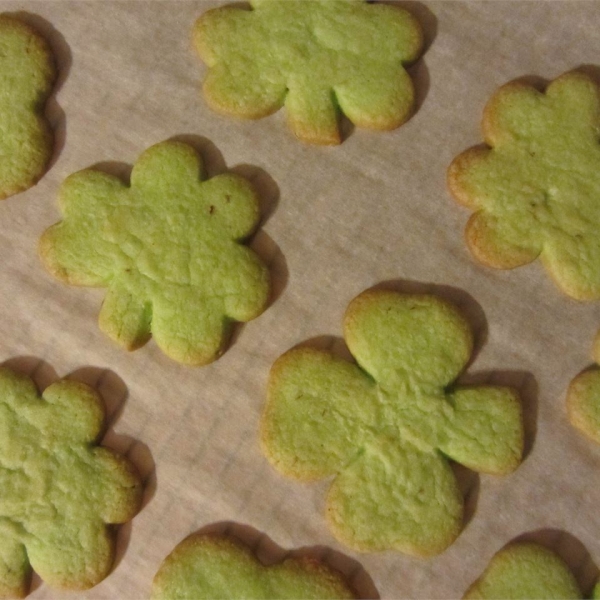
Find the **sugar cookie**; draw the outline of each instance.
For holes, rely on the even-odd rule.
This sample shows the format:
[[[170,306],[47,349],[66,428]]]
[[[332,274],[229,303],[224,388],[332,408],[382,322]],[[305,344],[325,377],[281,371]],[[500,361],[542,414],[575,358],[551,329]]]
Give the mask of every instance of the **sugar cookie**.
[[[268,270],[255,253],[242,243],[256,228],[260,217],[257,194],[247,180],[235,174],[223,174],[202,182],[200,159],[194,149],[186,144],[171,141],[157,144],[143,153],[133,168],[130,187],[110,174],[86,169],[67,178],[60,191],[60,201],[65,220],[47,229],[40,242],[40,255],[47,269],[54,275],[69,284],[109,288],[99,316],[100,328],[119,344],[129,350],[139,348],[152,335],[161,349],[174,360],[189,365],[206,364],[221,355],[234,321],[248,321],[258,316],[266,307],[270,289]]]
[[[357,126],[375,130],[395,129],[409,118],[414,104],[413,83],[402,65],[417,59],[422,49],[423,38],[419,24],[407,11],[394,6],[368,3],[362,0],[251,0],[252,11],[229,6],[210,10],[200,17],[194,30],[194,46],[209,69],[203,88],[206,100],[213,109],[228,115],[254,119],[269,115],[285,105],[290,127],[299,139],[314,144],[340,144],[338,118],[340,110]]]
[[[472,336],[469,325],[453,306],[434,296],[416,296],[371,289],[350,302],[344,321],[344,338],[358,365],[312,348],[294,348],[279,358],[272,367],[262,425],[262,447],[268,459],[281,473],[304,481],[335,476],[327,497],[327,516],[334,534],[345,544],[364,551],[392,549],[424,557],[442,552],[460,533],[463,522],[463,499],[447,457],[477,471],[500,475],[512,472],[520,463],[523,447],[523,426],[520,402],[514,389],[495,386],[452,387],[448,389],[471,358]]]
[[[549,85],[545,93],[519,82],[508,83],[495,93],[484,110],[483,130],[487,148],[477,147],[466,151],[454,160],[448,171],[449,188],[457,201],[475,211],[466,225],[466,243],[476,258],[487,266],[508,269],[529,263],[539,257],[558,286],[568,295],[578,300],[592,300],[600,298],[600,145],[600,98],[598,85],[578,71],[561,76]]]

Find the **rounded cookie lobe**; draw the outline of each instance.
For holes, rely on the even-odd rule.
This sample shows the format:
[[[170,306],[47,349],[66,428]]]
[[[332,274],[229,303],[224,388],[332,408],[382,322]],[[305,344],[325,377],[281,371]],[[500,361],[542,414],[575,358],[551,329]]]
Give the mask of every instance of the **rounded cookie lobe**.
[[[317,560],[306,557],[290,557],[279,563],[267,567],[259,562],[250,549],[233,539],[223,535],[211,534],[193,534],[180,543],[163,562],[154,578],[151,596],[152,600],[176,600],[188,598],[200,599],[217,598],[278,599],[315,598],[355,598],[354,594],[340,573]]]
[[[357,550],[370,552],[394,549],[414,556],[427,557],[439,554],[452,544],[461,531],[463,518],[463,500],[449,464],[434,453],[423,452],[409,443],[401,443],[389,438],[383,438],[364,448],[364,454],[341,472],[332,483],[327,496],[327,519],[335,536],[343,543]]]
[[[53,149],[53,134],[44,114],[44,107],[56,78],[56,71],[51,50],[44,38],[33,28],[19,19],[2,13],[0,20],[0,200],[21,192],[35,184],[44,173],[51,158]]]
[[[547,600],[574,599],[582,598],[582,594],[575,578],[563,560],[553,552],[538,543],[514,542],[505,547],[494,556],[480,578],[472,584],[463,598],[473,600],[528,600],[533,598]]]
[[[271,370],[267,393],[267,402],[261,423],[261,440],[263,451],[277,469],[294,478],[308,481],[332,475],[340,471],[357,451],[348,442],[354,440],[362,444],[366,436],[365,424],[375,426],[376,391],[373,381],[355,365],[322,352],[309,348],[297,348],[286,353],[276,361]],[[318,442],[323,439],[328,439],[327,445]]]
[[[571,381],[567,393],[566,403],[568,416],[571,424],[593,441],[600,444],[600,370],[597,365],[582,372]],[[594,359],[597,364],[600,359],[600,333],[596,338],[594,346]]]
[[[569,387],[567,397],[567,409],[569,418],[572,424],[583,433],[595,442],[600,443],[600,372],[597,368],[583,372],[572,381]]]
[[[349,305],[344,318],[344,336],[351,352],[361,366],[379,382],[392,385],[409,373],[421,383],[445,386],[456,378],[465,366],[471,354],[473,343],[472,335],[468,323],[453,306],[433,296],[402,295],[395,292],[383,290],[368,290],[357,297]]]

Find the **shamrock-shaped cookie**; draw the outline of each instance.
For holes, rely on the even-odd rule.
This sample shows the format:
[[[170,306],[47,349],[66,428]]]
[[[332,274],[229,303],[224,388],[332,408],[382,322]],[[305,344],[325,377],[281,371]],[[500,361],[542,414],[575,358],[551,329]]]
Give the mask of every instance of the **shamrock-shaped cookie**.
[[[395,6],[370,4],[362,0],[250,0],[251,10],[230,6],[207,11],[197,22],[194,34],[194,44],[200,56],[210,69],[203,86],[206,100],[213,109],[228,115],[250,118],[259,118],[275,112],[285,104],[289,123],[295,135],[303,141],[319,144],[337,144],[341,142],[338,124],[339,109],[357,126],[377,130],[390,130],[404,123],[411,113],[414,97],[413,83],[402,65],[418,58],[422,45],[422,33],[418,22],[407,12]]]
[[[491,99],[484,110],[483,131],[488,148],[477,147],[466,151],[455,159],[448,171],[449,187],[456,200],[475,211],[466,228],[467,243],[476,258],[487,266],[507,269],[526,264],[539,257],[559,287],[571,297],[582,300],[600,299],[600,98],[598,86],[585,75],[575,72],[563,75],[550,84],[544,94],[523,83],[515,82],[504,85]]]
[[[467,591],[464,598],[471,600],[543,600],[582,599],[583,595],[575,578],[568,567],[558,555],[541,545],[528,542],[514,542],[505,547],[494,556],[483,574]]]
[[[410,554],[426,556],[441,552],[454,541],[462,528],[463,499],[447,457],[477,471],[494,474],[507,474],[519,466],[523,445],[522,411],[516,392],[503,386],[449,387],[469,361],[472,349],[472,335],[467,323],[454,307],[433,296],[416,296],[372,289],[358,296],[348,307],[344,323],[345,340],[358,365],[312,348],[296,348],[281,356],[272,367],[262,425],[262,442],[265,455],[281,473],[303,480],[335,476],[327,497],[327,516],[334,534],[343,542],[361,551],[396,549]]]
[[[144,344],[151,334],[161,349],[170,357],[184,364],[199,365],[213,361],[221,352],[234,321],[250,321],[265,309],[269,294],[269,273],[255,253],[241,242],[254,231],[260,218],[257,195],[248,181],[236,174],[223,174],[202,182],[201,161],[192,147],[178,142],[162,142],[145,151],[133,168],[130,187],[114,176],[93,170],[85,170],[68,177],[60,189],[60,203],[65,219],[48,229],[40,241],[40,254],[49,271],[66,283],[109,288],[98,319],[101,329],[125,348],[134,349]]]
[[[94,586],[108,574],[114,559],[114,539],[109,524],[123,523],[133,518],[140,508],[142,487],[139,476],[128,460],[96,444],[104,423],[104,409],[98,395],[90,388],[78,382],[63,380],[49,386],[40,397],[32,381],[5,368],[0,368],[0,598],[27,595],[32,569],[52,587],[64,589],[84,589]]]
[[[209,534],[195,534],[182,541],[164,561],[154,579],[151,600],[218,599],[278,600],[355,598],[353,592],[340,574],[317,560],[306,557],[289,557],[280,563],[267,567],[260,563],[246,546],[223,535]]]
[[[30,26],[15,18],[0,14],[0,200],[25,190],[33,185],[42,176],[52,155],[53,136],[49,125],[43,116],[44,105],[51,92],[56,75],[51,51],[45,40]]]
[[[567,408],[569,419],[574,426],[594,441],[600,444],[600,372],[598,368],[584,371],[574,378],[569,387],[567,395]],[[600,332],[596,338],[594,346],[594,359],[596,363],[600,363]]]

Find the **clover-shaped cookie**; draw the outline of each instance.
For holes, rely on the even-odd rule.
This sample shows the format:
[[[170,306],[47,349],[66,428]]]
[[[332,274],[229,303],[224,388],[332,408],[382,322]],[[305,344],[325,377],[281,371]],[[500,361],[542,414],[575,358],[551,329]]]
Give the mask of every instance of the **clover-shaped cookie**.
[[[48,271],[69,284],[108,287],[99,318],[100,328],[124,348],[133,349],[145,344],[151,333],[161,349],[170,357],[184,364],[199,365],[212,361],[221,353],[234,321],[250,321],[265,309],[269,294],[269,273],[255,253],[241,242],[254,231],[259,219],[259,207],[256,193],[248,181],[236,174],[223,174],[202,182],[200,159],[192,147],[178,142],[162,142],[144,152],[133,168],[130,187],[114,176],[93,170],[84,170],[67,178],[59,191],[64,220],[48,229],[40,241],[40,253]]]
[[[327,496],[327,515],[331,528],[340,541],[361,551],[395,549],[411,554],[425,556],[438,554],[456,539],[462,527],[463,499],[447,457],[477,471],[494,474],[507,474],[519,466],[523,445],[522,411],[516,392],[503,386],[449,387],[470,359],[473,338],[467,322],[452,306],[434,296],[416,296],[372,289],[358,296],[348,307],[344,323],[344,338],[358,365],[312,348],[294,348],[279,358],[271,369],[267,403],[262,420],[262,442],[265,455],[281,473],[303,480],[335,476]]]
[[[45,40],[30,26],[15,18],[0,14],[0,200],[31,187],[42,176],[52,155],[53,136],[49,125],[43,116],[45,102],[50,94],[56,75],[51,51]]]
[[[151,598],[155,600],[214,599],[237,599],[242,598],[250,600],[279,599],[331,599],[354,598],[354,594],[340,573],[313,558],[292,556],[277,564],[267,567],[260,563],[248,548],[232,538],[215,534],[196,534],[190,536],[180,543],[164,561],[154,579]]]
[[[206,12],[197,22],[194,33],[194,44],[200,56],[210,69],[203,86],[206,100],[213,109],[228,115],[254,119],[273,113],[285,104],[289,123],[296,136],[307,142],[319,144],[340,144],[338,120],[340,110],[357,126],[375,130],[390,130],[404,123],[411,113],[414,100],[413,84],[402,65],[418,58],[422,45],[422,33],[418,22],[407,12],[397,7],[371,4],[361,0],[250,0],[252,11],[234,7],[223,7]]]
[[[485,265],[507,269],[526,264],[539,257],[559,287],[571,297],[582,300],[600,299],[600,98],[598,86],[584,74],[574,72],[563,75],[550,84],[544,94],[518,81],[503,86],[491,99],[484,110],[483,131],[488,148],[475,147],[455,158],[448,171],[449,188],[457,201],[474,210],[466,229],[466,240],[474,256]]]
[[[104,424],[104,409],[98,395],[89,387],[74,381],[63,380],[49,386],[40,397],[32,381],[5,368],[0,368],[0,598],[22,596],[28,592],[31,568],[50,586],[65,589],[84,589],[94,586],[108,574],[114,559],[114,536],[107,524],[123,523],[133,518],[140,508],[142,487],[139,476],[128,460],[96,444]]]
[[[494,556],[483,574],[467,591],[464,598],[471,600],[526,600],[537,599],[541,600],[582,599],[583,595],[575,578],[569,568],[559,556],[540,544],[528,542],[514,542],[505,547]]]
[[[567,408],[569,419],[576,428],[600,445],[600,371],[597,367],[582,372],[574,378],[569,387],[567,395]],[[596,363],[600,363],[600,332],[596,337],[594,348],[594,359]]]

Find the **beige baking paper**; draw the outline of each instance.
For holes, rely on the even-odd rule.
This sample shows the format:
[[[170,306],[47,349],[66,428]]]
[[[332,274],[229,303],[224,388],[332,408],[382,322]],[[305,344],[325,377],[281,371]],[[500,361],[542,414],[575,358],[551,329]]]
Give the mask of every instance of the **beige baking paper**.
[[[32,1],[0,2],[0,11],[21,14],[47,35],[57,57],[61,78],[48,111],[59,137],[51,168],[37,186],[0,204],[0,361],[33,375],[42,388],[58,377],[70,376],[98,387],[112,415],[105,443],[128,453],[147,479],[145,505],[132,524],[120,530],[116,568],[105,581],[85,593],[58,593],[36,578],[31,598],[146,598],[160,561],[187,535],[204,527],[230,528],[256,546],[259,556],[271,561],[289,548],[310,547],[349,574],[364,598],[378,593],[383,598],[459,598],[499,548],[524,533],[543,540],[565,556],[588,592],[600,566],[600,448],[582,438],[565,419],[565,391],[572,377],[591,364],[591,343],[600,323],[600,303],[576,303],[558,291],[538,263],[503,273],[476,264],[462,241],[468,211],[454,203],[445,189],[445,169],[455,155],[482,140],[479,126],[483,105],[497,87],[519,76],[535,76],[548,80],[584,64],[598,75],[600,2],[399,2],[419,19],[426,32],[427,50],[410,70],[417,87],[418,109],[408,123],[390,134],[351,130],[341,147],[311,147],[296,141],[286,127],[284,111],[256,122],[232,120],[211,112],[199,94],[205,69],[191,49],[190,36],[195,19],[217,1]],[[424,561],[393,552],[358,554],[336,542],[322,516],[328,481],[304,485],[280,476],[261,455],[257,434],[270,364],[283,352],[308,339],[343,350],[340,322],[348,302],[363,290],[385,282],[399,290],[431,291],[456,302],[473,325],[477,338],[475,358],[461,381],[509,383],[520,390],[527,417],[527,457],[510,477],[464,476],[469,518],[459,539],[440,556]],[[65,176],[93,165],[126,178],[138,155],[151,145],[173,137],[189,141],[202,153],[210,176],[231,168],[251,178],[261,192],[264,221],[252,244],[270,265],[277,293],[263,316],[237,330],[233,345],[217,362],[202,368],[183,368],[165,357],[152,342],[131,354],[121,350],[99,331],[96,321],[105,290],[64,286],[44,271],[35,251],[40,233],[60,218],[56,193]]]

